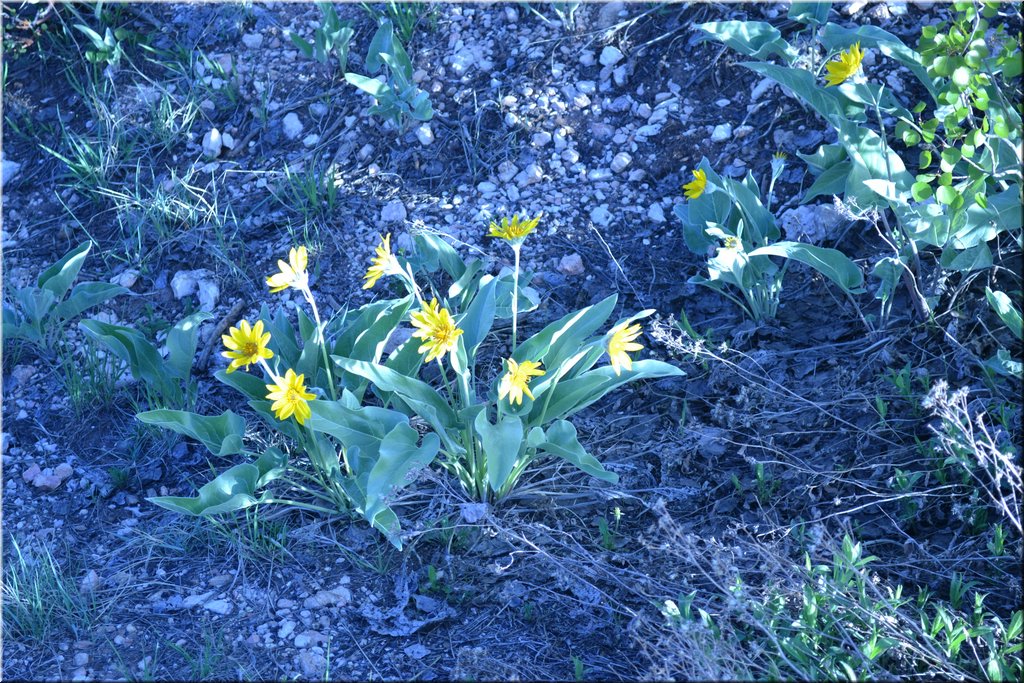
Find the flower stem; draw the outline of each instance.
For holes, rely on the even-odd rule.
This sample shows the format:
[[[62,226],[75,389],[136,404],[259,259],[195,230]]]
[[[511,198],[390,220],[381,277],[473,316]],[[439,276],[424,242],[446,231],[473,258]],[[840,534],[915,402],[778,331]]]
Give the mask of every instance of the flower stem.
[[[521,245],[516,244],[512,246],[514,253],[514,287],[511,305],[512,313],[512,352],[514,355],[517,345],[517,328],[518,306],[518,290],[520,263],[520,255]]]
[[[330,390],[332,400],[337,400],[337,395],[333,380],[333,375],[330,368],[330,362],[326,345],[326,341],[324,333],[324,327],[321,321],[317,306],[311,292],[307,286],[302,291],[304,296],[311,306],[319,337],[318,342],[321,348]]]

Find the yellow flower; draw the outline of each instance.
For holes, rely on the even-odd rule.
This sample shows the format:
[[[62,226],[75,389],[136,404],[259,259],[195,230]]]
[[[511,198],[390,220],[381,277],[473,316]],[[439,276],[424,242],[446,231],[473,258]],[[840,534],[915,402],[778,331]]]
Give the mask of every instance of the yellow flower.
[[[262,319],[250,328],[249,321],[242,319],[237,327],[233,327],[229,330],[229,334],[222,335],[222,341],[228,350],[221,353],[225,357],[232,360],[225,371],[230,374],[240,367],[248,369],[251,364],[258,363],[260,359],[268,359],[273,357],[273,352],[267,347],[272,335],[268,332],[264,333],[264,325]]]
[[[280,271],[266,278],[271,293],[276,293],[288,288],[305,289],[308,285],[308,274],[307,270],[308,260],[308,253],[305,246],[292,247],[289,253],[289,263],[279,259],[278,265]]]
[[[307,392],[304,383],[304,374],[296,375],[293,369],[288,369],[284,377],[274,377],[275,384],[266,385],[268,390],[267,399],[274,401],[271,408],[277,418],[282,421],[293,415],[301,426],[311,416],[311,410],[307,402],[316,398],[315,394]]]
[[[645,347],[634,341],[641,333],[641,326],[637,324],[628,326],[624,323],[612,329],[610,339],[608,343],[608,354],[613,368],[617,376],[621,374],[621,368],[632,370],[632,361],[627,352],[638,351]]]
[[[401,272],[401,267],[394,255],[391,254],[390,239],[390,233],[381,239],[381,243],[375,249],[375,257],[371,260],[371,264],[364,277],[365,282],[362,289],[371,289],[382,276],[396,274]]]
[[[502,378],[499,385],[498,396],[499,400],[504,399],[508,395],[510,404],[522,404],[522,399],[524,392],[532,401],[534,397],[528,386],[533,377],[543,376],[546,372],[540,369],[542,363],[538,362],[525,361],[521,364],[511,359],[507,360],[508,371]]]
[[[704,193],[707,183],[706,174],[703,170],[697,169],[692,172],[694,180],[684,185],[683,184],[684,194],[687,199],[697,199]]]
[[[440,308],[436,298],[428,304],[424,304],[420,311],[411,314],[411,324],[418,329],[411,337],[422,339],[425,343],[418,349],[420,353],[427,353],[426,362],[439,358],[446,353],[454,351],[458,336],[462,334],[463,330],[457,327],[448,309]]]
[[[849,48],[849,50],[841,53],[836,60],[831,61],[825,65],[828,72],[825,78],[827,86],[835,86],[844,82],[860,69],[861,64],[864,54],[860,47],[859,42]]]
[[[724,239],[723,249],[732,249],[734,250],[739,248],[740,242],[738,238],[733,236],[726,236]]]
[[[487,236],[500,238],[513,243],[521,243],[529,234],[533,232],[539,223],[541,215],[531,218],[526,218],[521,221],[518,215],[514,215],[510,221],[507,217],[502,218],[500,225],[493,221],[490,224],[490,231]]]

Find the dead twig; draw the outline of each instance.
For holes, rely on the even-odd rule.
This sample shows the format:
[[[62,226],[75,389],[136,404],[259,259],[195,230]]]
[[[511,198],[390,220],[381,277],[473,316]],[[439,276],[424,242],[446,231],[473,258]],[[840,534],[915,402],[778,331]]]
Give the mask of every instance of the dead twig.
[[[206,370],[210,356],[213,350],[221,336],[229,326],[233,324],[240,316],[245,305],[244,300],[240,299],[220,321],[214,329],[197,361],[196,366],[199,370]]]

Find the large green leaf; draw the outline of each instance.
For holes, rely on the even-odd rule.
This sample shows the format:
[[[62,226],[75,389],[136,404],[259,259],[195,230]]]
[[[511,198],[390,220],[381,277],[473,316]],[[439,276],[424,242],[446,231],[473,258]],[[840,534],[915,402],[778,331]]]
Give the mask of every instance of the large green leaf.
[[[486,459],[486,467],[489,487],[495,492],[499,492],[511,473],[520,455],[524,441],[524,431],[522,422],[519,417],[512,415],[505,415],[493,426],[489,421],[486,410],[479,412],[474,422],[475,429],[481,440]]]
[[[842,196],[846,186],[848,177],[852,169],[852,162],[845,160],[823,171],[806,191],[800,203],[806,203],[817,197],[822,195],[830,197],[835,196]]]
[[[759,62],[743,62],[742,65],[758,73],[769,77],[788,88],[826,120],[833,116],[862,116],[862,107],[841,99],[831,89],[827,89],[817,82],[813,73],[805,69],[780,66],[775,64]]]
[[[482,283],[465,313],[457,318],[457,324],[463,331],[462,340],[465,345],[467,356],[471,358],[475,357],[476,351],[492,327],[495,317],[495,288],[497,280],[490,277],[486,282]]]
[[[257,400],[262,400],[266,398],[268,392],[267,385],[263,378],[240,370],[237,370],[229,374],[226,370],[220,369],[213,375],[223,383],[234,388],[249,398]]]
[[[862,291],[863,274],[859,267],[843,253],[835,249],[788,241],[781,241],[749,252],[750,259],[759,256],[778,256],[795,260],[808,265],[837,284],[847,293],[858,293]]]
[[[467,266],[456,250],[443,239],[440,234],[425,232],[420,232],[413,237],[416,248],[416,256],[426,270],[433,273],[440,266],[455,281],[459,281],[465,273]]]
[[[193,516],[207,516],[237,511],[267,501],[270,495],[266,492],[257,499],[255,491],[265,486],[274,478],[284,471],[286,456],[275,447],[267,451],[254,463],[246,463],[233,466],[200,488],[197,497],[179,497],[169,496],[153,497],[146,499],[159,506],[172,511]]]
[[[197,312],[182,319],[168,332],[167,341],[168,352],[167,365],[172,375],[177,378],[184,379],[189,377],[194,359],[198,342],[199,329],[202,322],[213,318],[212,313],[202,312]]]
[[[421,380],[403,375],[385,366],[336,356],[332,356],[340,368],[367,379],[384,392],[394,392],[400,397],[433,427],[436,432],[444,438],[446,447],[451,450],[462,451],[453,440],[448,437],[449,430],[453,430],[457,422],[457,417],[451,407],[432,387]]]
[[[245,429],[245,422],[243,418],[229,410],[216,417],[200,415],[186,411],[165,409],[157,409],[136,414],[136,418],[144,423],[159,426],[189,437],[200,442],[215,455],[222,456],[233,455],[242,452]]]
[[[61,300],[70,288],[78,274],[91,248],[91,242],[85,242],[69,252],[58,261],[42,272],[37,279],[37,286],[53,293],[57,301]]]
[[[60,319],[69,320],[90,308],[121,294],[128,293],[129,290],[121,286],[109,283],[99,282],[84,282],[74,286],[69,297],[57,305],[54,312]]]
[[[383,530],[386,522],[394,525],[384,532],[396,546],[401,548],[401,543],[398,537],[397,519],[392,514],[378,520],[379,515],[386,510],[390,511],[388,501],[393,493],[410,484],[409,476],[412,471],[425,467],[435,458],[440,446],[438,436],[432,433],[426,434],[418,446],[418,432],[407,424],[397,424],[383,439],[379,448],[379,456],[369,474],[366,487],[366,504],[363,515],[377,528]]]
[[[544,431],[544,440],[538,445],[538,451],[550,454],[563,459],[596,478],[613,483],[617,483],[619,478],[617,474],[609,471],[579,443],[576,427],[566,420],[556,420]]]
[[[832,2],[791,2],[787,16],[788,18],[807,25],[812,25],[819,26],[825,23],[832,6]]]
[[[524,361],[543,361],[545,368],[556,368],[567,358],[576,353],[579,349],[606,321],[614,309],[618,296],[613,294],[594,305],[575,311],[552,323],[522,343],[513,354],[513,359],[520,363]]]
[[[695,24],[696,28],[706,33],[709,38],[723,43],[744,55],[763,60],[771,54],[779,55],[789,64],[796,58],[796,51],[783,39],[779,30],[770,24],[758,21],[723,21]]]
[[[316,400],[310,403],[311,415],[304,425],[311,430],[331,435],[350,451],[354,448],[359,450],[349,461],[354,477],[369,471],[378,456],[381,440],[391,431],[400,425],[408,425],[408,418],[397,411],[373,406],[353,407],[343,401]]]
[[[659,360],[645,359],[632,362],[633,370],[622,370],[621,375],[616,375],[612,366],[605,366],[585,373],[579,376],[559,383],[553,390],[545,413],[544,401],[536,401],[530,416],[530,424],[542,423],[541,416],[545,420],[565,418],[597,401],[609,392],[625,384],[639,379],[678,376],[686,374],[679,368]]]
[[[1010,331],[1020,340],[1024,340],[1024,325],[1020,310],[1014,306],[1009,296],[1001,291],[993,291],[987,286],[985,290],[988,302],[991,307],[997,314]]]

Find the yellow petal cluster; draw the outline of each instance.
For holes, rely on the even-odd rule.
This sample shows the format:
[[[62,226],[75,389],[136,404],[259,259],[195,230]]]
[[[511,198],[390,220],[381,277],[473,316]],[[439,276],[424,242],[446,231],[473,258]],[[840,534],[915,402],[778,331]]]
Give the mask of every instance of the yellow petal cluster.
[[[375,250],[375,255],[371,261],[371,264],[364,277],[365,282],[362,289],[371,289],[382,276],[396,274],[401,272],[401,267],[396,258],[391,252],[390,239],[390,233],[382,238],[380,243]]]
[[[701,169],[695,169],[692,173],[694,179],[689,183],[683,185],[684,195],[687,199],[693,200],[698,198],[704,193],[707,182],[706,173]]]
[[[442,356],[446,353],[454,352],[458,338],[464,331],[456,326],[453,318],[447,309],[439,307],[438,301],[435,297],[429,304],[423,304],[421,309],[410,316],[411,323],[417,330],[411,335],[424,341],[418,351],[427,354],[425,361],[429,362]]]
[[[308,274],[307,270],[308,260],[308,253],[305,246],[290,248],[288,263],[283,260],[278,261],[279,272],[267,277],[266,281],[271,293],[277,293],[290,287],[301,290],[308,287]]]
[[[264,324],[262,320],[256,322],[255,326],[250,326],[249,321],[242,319],[238,326],[230,328],[228,334],[222,335],[223,344],[229,350],[221,352],[223,356],[231,360],[226,371],[229,375],[240,367],[248,369],[251,364],[257,363],[262,359],[268,359],[273,357],[273,353],[267,346],[271,338],[271,334],[264,331]]]
[[[490,223],[488,236],[503,239],[512,243],[521,243],[531,233],[535,230],[541,218],[541,215],[531,218],[525,218],[521,220],[518,215],[514,215],[511,220],[506,217],[502,218],[500,224],[493,221]]]
[[[828,72],[825,78],[826,82],[826,86],[836,86],[844,82],[859,70],[863,59],[864,54],[860,47],[860,43],[858,42],[842,53],[834,60],[826,64],[826,68]]]
[[[274,384],[266,385],[268,391],[267,399],[273,401],[271,408],[277,418],[282,421],[293,415],[301,426],[311,416],[311,410],[307,402],[316,398],[315,394],[307,392],[303,374],[296,375],[293,369],[288,369],[284,377],[274,377]]]
[[[734,236],[725,236],[723,243],[723,249],[730,249],[734,250],[740,248],[740,242],[738,238]]]
[[[614,371],[617,376],[621,374],[621,369],[632,370],[632,360],[627,353],[638,351],[645,347],[635,341],[642,332],[640,324],[628,325],[624,323],[612,329],[607,351]]]
[[[511,405],[522,404],[524,392],[532,401],[534,397],[529,388],[529,383],[533,377],[543,376],[546,371],[540,370],[541,362],[524,361],[520,364],[510,358],[506,360],[508,370],[499,383],[498,396],[499,400],[509,397],[509,401]]]

